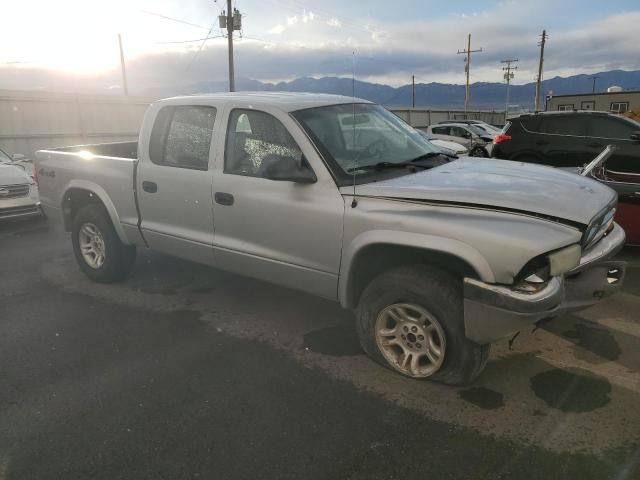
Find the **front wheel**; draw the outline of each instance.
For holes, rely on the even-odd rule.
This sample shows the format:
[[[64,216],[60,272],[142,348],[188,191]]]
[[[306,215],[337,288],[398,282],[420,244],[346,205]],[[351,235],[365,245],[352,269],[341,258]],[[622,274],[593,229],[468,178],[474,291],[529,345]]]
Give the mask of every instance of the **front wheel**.
[[[107,213],[101,205],[92,204],[82,207],[74,217],[72,227],[72,239],[74,254],[79,265],[85,274],[94,281],[106,283],[122,280],[128,275],[135,263],[136,254],[135,247],[123,244],[119,238]]]
[[[454,385],[468,383],[478,376],[487,362],[490,345],[479,345],[467,339],[464,332],[462,284],[447,272],[426,266],[398,268],[382,274],[374,279],[365,289],[361,297],[357,311],[357,326],[361,345],[368,355],[381,364],[409,377],[422,379],[427,378]]]

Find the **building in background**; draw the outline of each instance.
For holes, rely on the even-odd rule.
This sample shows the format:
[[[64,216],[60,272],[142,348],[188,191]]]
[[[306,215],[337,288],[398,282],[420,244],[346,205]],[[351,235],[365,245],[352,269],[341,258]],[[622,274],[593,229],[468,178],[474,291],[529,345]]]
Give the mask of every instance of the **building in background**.
[[[608,92],[596,93],[586,93],[566,95],[550,95],[548,100],[546,109],[552,111],[575,110],[588,110],[605,111],[615,113],[640,112],[640,90],[623,90],[619,87],[609,87]]]

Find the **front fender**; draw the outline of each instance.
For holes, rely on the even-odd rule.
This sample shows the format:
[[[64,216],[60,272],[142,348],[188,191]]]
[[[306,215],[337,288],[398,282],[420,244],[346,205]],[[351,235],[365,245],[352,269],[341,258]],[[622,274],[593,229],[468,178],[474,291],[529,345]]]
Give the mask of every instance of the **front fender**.
[[[370,230],[357,235],[343,251],[338,288],[338,297],[342,306],[347,307],[349,302],[350,294],[349,290],[350,284],[349,280],[355,260],[359,252],[370,246],[383,244],[416,248],[448,254],[459,258],[469,264],[476,272],[481,280],[487,283],[495,283],[494,273],[485,258],[473,247],[460,241],[426,234],[403,232],[391,230]]]

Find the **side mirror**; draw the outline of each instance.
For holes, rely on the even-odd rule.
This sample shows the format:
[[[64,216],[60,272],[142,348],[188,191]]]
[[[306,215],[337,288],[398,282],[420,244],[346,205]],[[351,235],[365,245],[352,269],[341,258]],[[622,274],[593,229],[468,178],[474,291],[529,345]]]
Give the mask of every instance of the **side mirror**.
[[[308,167],[304,166],[302,161],[297,161],[291,157],[286,157],[275,155],[269,155],[263,159],[260,167],[261,177],[276,181],[288,181],[298,183],[313,183],[317,182],[317,178],[312,170]]]
[[[639,131],[631,134],[629,138],[631,138],[629,139],[636,142],[640,142],[640,131]]]
[[[13,161],[18,161],[25,160],[26,158],[26,156],[22,154],[17,153],[13,153],[12,156]]]

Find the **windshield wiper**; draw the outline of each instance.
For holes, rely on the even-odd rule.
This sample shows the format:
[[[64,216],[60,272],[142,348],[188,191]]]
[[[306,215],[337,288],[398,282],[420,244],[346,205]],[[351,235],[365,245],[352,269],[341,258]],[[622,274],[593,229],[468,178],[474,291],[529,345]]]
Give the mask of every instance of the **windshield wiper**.
[[[447,155],[443,152],[428,152],[415,158],[409,161],[408,163],[413,163],[417,162],[431,158],[438,157],[443,155]]]
[[[367,165],[358,166],[347,169],[347,172],[351,173],[360,170],[378,170],[398,168],[416,168],[429,169],[437,165],[422,165],[417,162],[436,157],[444,156],[446,154],[439,152],[428,152],[408,161],[402,162],[391,162],[385,161]]]

